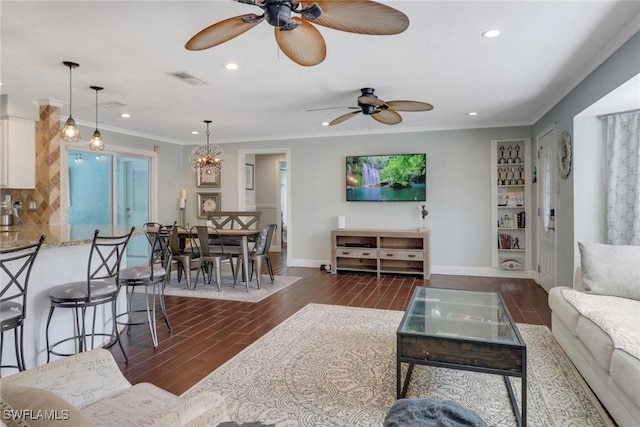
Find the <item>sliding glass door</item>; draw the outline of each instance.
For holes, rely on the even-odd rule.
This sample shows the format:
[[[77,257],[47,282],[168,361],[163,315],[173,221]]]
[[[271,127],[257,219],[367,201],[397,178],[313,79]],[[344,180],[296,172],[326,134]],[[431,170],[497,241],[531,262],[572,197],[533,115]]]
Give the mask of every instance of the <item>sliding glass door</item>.
[[[108,154],[98,154],[80,151],[70,150],[68,154],[68,199],[69,203],[68,210],[68,223],[74,225],[81,224],[102,225],[114,223],[113,218],[113,208],[114,202],[113,193],[113,156]]]
[[[150,157],[102,153],[97,154],[89,151],[68,150],[68,223],[93,225],[116,224],[139,229],[150,219],[150,173],[151,161]],[[127,266],[144,263],[147,256],[147,243],[145,238],[135,238],[130,241],[127,251]]]

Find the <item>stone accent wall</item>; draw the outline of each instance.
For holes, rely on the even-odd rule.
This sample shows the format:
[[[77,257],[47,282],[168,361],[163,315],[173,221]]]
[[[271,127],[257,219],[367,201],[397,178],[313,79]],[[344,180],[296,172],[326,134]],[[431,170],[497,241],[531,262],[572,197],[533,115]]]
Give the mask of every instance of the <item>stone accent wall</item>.
[[[60,108],[52,105],[40,105],[40,118],[36,125],[36,190],[20,189],[7,189],[2,191],[3,194],[11,194],[13,202],[20,199],[23,203],[23,209],[19,212],[19,219],[13,224],[40,224],[61,225],[61,210],[60,139]],[[29,201],[34,201],[38,204],[36,210],[29,210]]]

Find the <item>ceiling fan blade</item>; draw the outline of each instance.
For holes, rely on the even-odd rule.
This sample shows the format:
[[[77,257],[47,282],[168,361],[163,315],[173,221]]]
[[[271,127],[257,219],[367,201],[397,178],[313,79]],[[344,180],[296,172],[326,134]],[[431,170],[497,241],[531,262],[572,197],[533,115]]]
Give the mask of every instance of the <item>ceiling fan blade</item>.
[[[246,14],[224,20],[214,24],[202,30],[192,37],[185,45],[186,49],[194,51],[207,49],[216,46],[232,39],[242,34],[264,20],[264,17],[260,17],[254,14]],[[246,18],[253,22],[245,22],[242,18]]]
[[[392,110],[388,109],[383,109],[370,115],[372,118],[381,123],[389,125],[394,125],[398,124],[402,121],[402,117],[396,112]]]
[[[432,104],[417,101],[399,100],[387,102],[388,107],[393,110],[398,111],[414,112],[419,111],[429,111],[434,108]]]
[[[409,19],[405,14],[391,7],[370,0],[336,1],[304,1],[300,2],[303,7],[308,7],[317,2],[322,11],[321,17],[310,22],[337,30],[361,34],[376,35],[389,35],[398,34],[408,29]],[[304,20],[309,19],[303,16]]]
[[[367,95],[358,97],[358,103],[365,105],[369,105],[377,107],[381,107],[381,106],[385,105],[385,101],[382,100],[374,96],[365,96]]]
[[[291,21],[301,24],[292,30],[282,31],[278,27],[274,27],[274,33],[278,45],[285,55],[298,64],[304,66],[312,66],[320,63],[326,58],[326,45],[320,32],[311,24],[296,17],[292,17]]]
[[[346,109],[344,108],[351,109],[356,109],[360,110],[360,107],[327,107],[325,108],[309,109],[306,111],[317,111],[335,109]]]
[[[355,112],[350,112],[341,116],[340,116],[329,123],[329,127],[343,122],[351,118],[360,113],[360,111],[353,111]]]

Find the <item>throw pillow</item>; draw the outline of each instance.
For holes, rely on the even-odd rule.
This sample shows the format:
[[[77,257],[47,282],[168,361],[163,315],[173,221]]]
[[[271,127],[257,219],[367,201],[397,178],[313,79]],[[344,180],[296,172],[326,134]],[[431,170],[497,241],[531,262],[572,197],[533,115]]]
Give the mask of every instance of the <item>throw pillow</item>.
[[[88,427],[96,425],[91,420],[66,401],[48,390],[10,383],[1,385],[1,396],[2,416],[0,420],[8,426],[32,426]]]
[[[620,245],[612,245],[596,243],[586,243],[578,242],[581,258],[581,268],[585,290],[590,293],[603,295],[607,295],[640,300],[640,246]]]

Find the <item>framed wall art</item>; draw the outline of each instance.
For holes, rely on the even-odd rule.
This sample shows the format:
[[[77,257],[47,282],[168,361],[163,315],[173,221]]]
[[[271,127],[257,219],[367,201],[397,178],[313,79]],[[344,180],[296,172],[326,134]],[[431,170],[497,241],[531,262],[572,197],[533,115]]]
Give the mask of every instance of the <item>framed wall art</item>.
[[[246,164],[245,167],[245,190],[253,190],[254,188],[254,165],[252,164]]]
[[[221,193],[197,193],[197,209],[198,215],[196,217],[206,219],[215,212],[220,210],[221,202]]]
[[[196,173],[197,187],[211,187],[220,188],[220,171],[215,171],[198,169]]]

